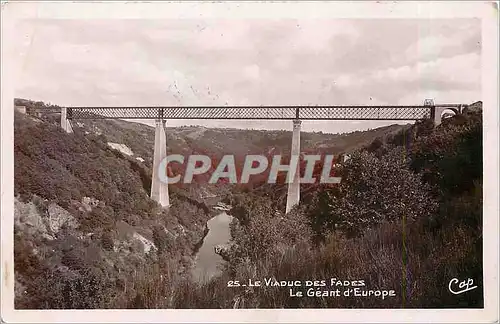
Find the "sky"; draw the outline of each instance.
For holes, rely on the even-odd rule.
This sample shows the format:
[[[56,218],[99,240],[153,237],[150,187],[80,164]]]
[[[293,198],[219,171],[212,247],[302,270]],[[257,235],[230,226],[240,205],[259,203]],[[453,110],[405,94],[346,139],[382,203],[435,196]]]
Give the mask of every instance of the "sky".
[[[481,21],[472,19],[208,19],[136,19],[132,20],[58,19],[24,19],[17,23],[15,52],[22,65],[20,83],[16,85],[15,97],[49,102],[63,106],[122,106],[245,105],[406,105],[423,104],[424,99],[431,98],[437,103],[471,103],[481,99]],[[178,120],[166,122],[168,126],[195,125],[218,127],[268,129],[292,129],[292,121],[222,121]],[[396,123],[384,121],[303,121],[302,130],[339,133],[378,127]]]

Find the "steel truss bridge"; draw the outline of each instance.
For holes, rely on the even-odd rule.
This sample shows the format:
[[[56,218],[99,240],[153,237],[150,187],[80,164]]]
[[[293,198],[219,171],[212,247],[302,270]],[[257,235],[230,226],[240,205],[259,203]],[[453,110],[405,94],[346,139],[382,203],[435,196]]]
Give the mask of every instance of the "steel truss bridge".
[[[68,133],[73,133],[71,120],[110,119],[156,119],[151,198],[164,207],[170,206],[168,183],[161,180],[159,176],[161,162],[167,153],[165,120],[184,119],[220,119],[257,120],[261,119],[274,120],[293,120],[292,149],[292,155],[300,155],[300,128],[301,120],[417,120],[432,119],[435,127],[441,122],[441,115],[445,110],[450,109],[456,114],[460,114],[467,105],[458,104],[440,105],[435,105],[433,100],[425,99],[424,105],[408,106],[232,106],[168,107],[64,107],[35,109],[47,113],[61,113],[61,128]],[[300,201],[300,188],[299,173],[295,173],[293,182],[289,183],[287,198],[286,214]]]
[[[429,118],[434,118],[436,109],[451,109],[457,113],[461,112],[466,105],[460,104],[451,104],[441,105],[426,104],[410,106],[282,106],[209,106],[161,107],[67,107],[67,120],[112,119],[190,119],[209,119],[270,120],[292,120],[296,119],[307,120],[421,120]]]

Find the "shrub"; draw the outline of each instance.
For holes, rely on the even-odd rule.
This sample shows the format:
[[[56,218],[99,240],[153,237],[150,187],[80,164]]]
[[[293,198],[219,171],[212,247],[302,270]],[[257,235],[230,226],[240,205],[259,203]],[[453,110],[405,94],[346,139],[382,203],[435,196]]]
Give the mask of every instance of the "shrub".
[[[112,287],[102,274],[91,269],[83,269],[76,271],[66,270],[62,268],[50,270],[35,278],[29,285],[26,293],[32,297],[25,307],[29,309],[93,309],[106,308],[112,294]]]
[[[351,236],[358,235],[368,228],[372,227],[384,221],[394,221],[398,222],[404,219],[428,218],[436,209],[437,205],[428,193],[428,188],[421,182],[420,177],[408,168],[406,160],[406,152],[401,148],[394,148],[381,158],[377,158],[374,154],[364,151],[353,153],[350,159],[345,162],[339,170],[339,175],[342,179],[338,186],[322,189],[317,196],[307,211],[317,235],[321,236],[330,231],[341,229]]]

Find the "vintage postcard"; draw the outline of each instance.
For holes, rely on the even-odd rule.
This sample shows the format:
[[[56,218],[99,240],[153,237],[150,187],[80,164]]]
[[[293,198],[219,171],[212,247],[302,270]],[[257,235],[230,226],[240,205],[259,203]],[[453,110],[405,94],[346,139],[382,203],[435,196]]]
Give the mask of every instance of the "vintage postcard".
[[[351,2],[42,2],[2,1],[2,208],[2,320],[6,322],[438,322],[498,322],[498,2]]]

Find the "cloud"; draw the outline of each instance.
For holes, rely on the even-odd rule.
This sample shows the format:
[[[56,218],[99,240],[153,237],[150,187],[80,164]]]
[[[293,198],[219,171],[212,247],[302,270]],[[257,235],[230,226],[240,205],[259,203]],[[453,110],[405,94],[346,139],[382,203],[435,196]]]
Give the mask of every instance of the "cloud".
[[[450,58],[441,58],[431,61],[421,61],[414,64],[373,71],[369,74],[343,75],[337,80],[337,84],[344,89],[358,92],[361,96],[364,93],[371,93],[373,97],[377,97],[385,104],[413,104],[420,103],[425,98],[434,98],[436,102],[442,102],[457,101],[449,97],[450,93],[462,91],[475,93],[476,99],[470,97],[472,101],[476,100],[481,91],[480,56],[474,53],[454,56]],[[416,102],[405,102],[402,98],[408,98],[411,92],[421,92],[434,93],[433,97],[422,97]]]
[[[459,20],[455,28],[450,29],[448,24],[435,27],[435,33],[430,33],[431,31],[427,30],[427,36],[423,36],[418,39],[406,49],[405,54],[409,61],[430,61],[438,58],[451,57],[463,54],[475,53],[480,54],[481,49],[480,45],[481,39],[480,20],[471,20],[463,21]]]
[[[456,102],[480,100],[481,59],[480,42],[481,37],[480,22],[475,20],[360,19],[310,20],[283,19],[237,20],[170,19],[164,20],[23,20],[16,29],[18,42],[12,55],[22,62],[23,74],[15,96],[47,101],[63,105],[252,105],[419,104],[430,94],[437,102],[450,101]],[[234,127],[288,127],[288,123],[258,121],[253,123],[235,121]],[[369,124],[341,123],[331,127],[324,125],[323,130],[329,127],[337,131]],[[218,125],[215,121],[206,121],[205,126]]]
[[[254,80],[259,80],[260,78],[260,69],[258,65],[254,64],[253,65],[245,66],[243,70],[243,75],[247,78]]]

